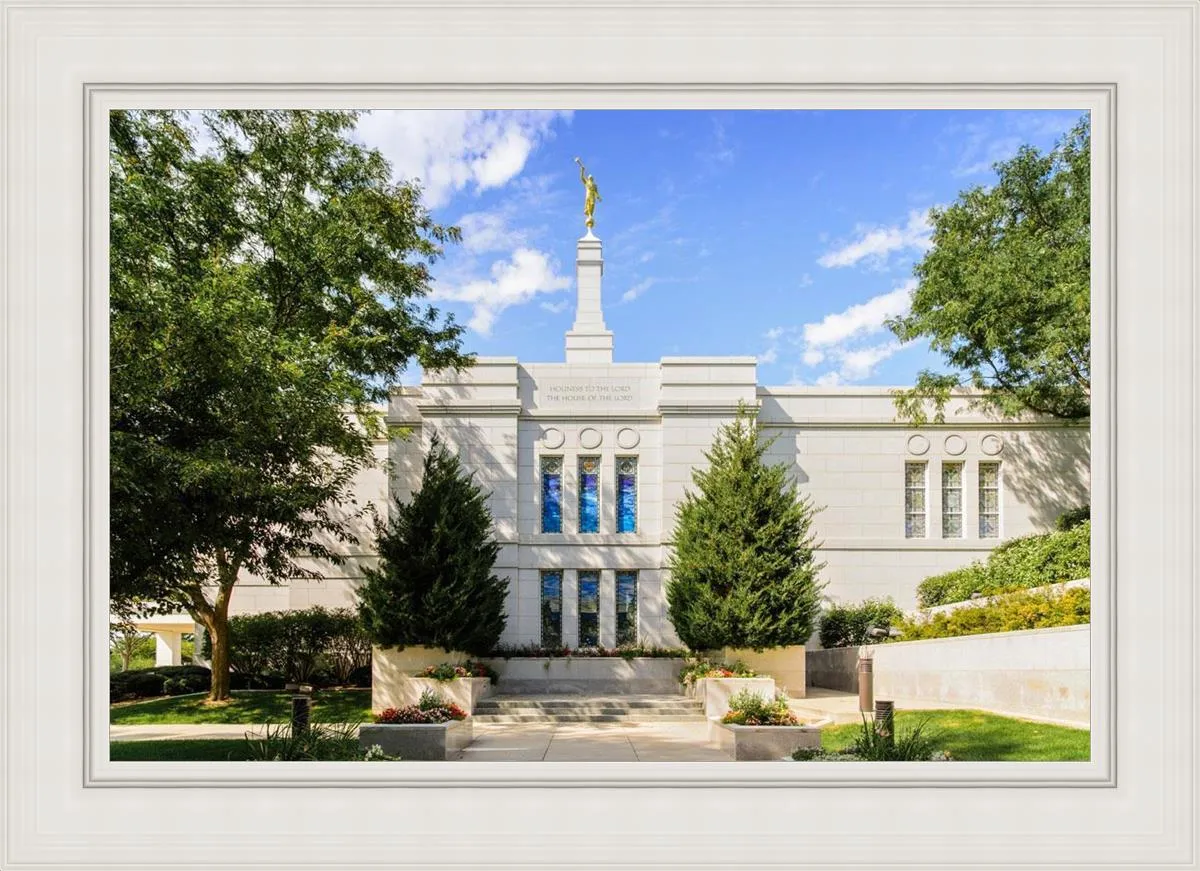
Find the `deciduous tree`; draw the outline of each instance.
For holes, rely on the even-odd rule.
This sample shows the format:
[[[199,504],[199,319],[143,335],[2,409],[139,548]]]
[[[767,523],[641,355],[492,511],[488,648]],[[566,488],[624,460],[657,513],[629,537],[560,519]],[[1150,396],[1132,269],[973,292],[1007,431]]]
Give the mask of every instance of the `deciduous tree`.
[[[321,575],[317,561],[340,562],[338,544],[352,539],[354,476],[373,462],[372,441],[384,427],[377,403],[414,358],[429,368],[455,368],[469,361],[459,351],[461,328],[421,301],[431,290],[430,264],[458,231],[434,224],[414,183],[394,182],[384,157],[351,141],[355,112],[223,111],[188,117],[178,112],[122,111],[110,115],[110,267],[111,593],[116,612],[185,610],[208,630],[212,645],[212,700],[227,698],[229,686],[228,614],[236,584],[246,573],[271,583]],[[197,147],[197,129],[204,130],[207,146]]]

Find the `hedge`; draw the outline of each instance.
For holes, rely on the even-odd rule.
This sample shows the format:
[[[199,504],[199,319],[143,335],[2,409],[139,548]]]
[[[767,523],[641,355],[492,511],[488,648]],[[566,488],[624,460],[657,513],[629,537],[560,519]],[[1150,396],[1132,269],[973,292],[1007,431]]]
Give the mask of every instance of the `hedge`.
[[[820,620],[819,639],[823,649],[853,646],[875,639],[865,639],[866,631],[875,626],[885,630],[893,626],[904,614],[890,599],[870,598],[857,605],[836,605],[825,611]]]
[[[279,611],[233,616],[230,620],[230,645],[231,681],[244,680],[253,688],[270,688],[263,683],[303,682],[318,685],[355,685],[365,668],[369,674],[370,643],[356,615],[348,609],[328,610],[318,606],[305,610]],[[204,656],[211,657],[211,640],[205,635]]]
[[[1009,594],[987,604],[963,607],[947,613],[939,613],[927,618],[903,619],[896,626],[902,633],[901,641],[908,641],[1085,624],[1090,622],[1090,589],[1086,587],[1075,587],[1062,591],[1025,591]]]
[[[200,692],[209,689],[212,674],[208,668],[196,665],[164,666],[110,673],[110,701],[114,702],[134,699]]]
[[[1064,530],[1014,539],[1000,545],[992,551],[985,563],[977,562],[955,570],[925,579],[917,588],[917,603],[923,608],[971,599],[975,593],[985,596],[1090,577],[1090,520],[1082,520]]]

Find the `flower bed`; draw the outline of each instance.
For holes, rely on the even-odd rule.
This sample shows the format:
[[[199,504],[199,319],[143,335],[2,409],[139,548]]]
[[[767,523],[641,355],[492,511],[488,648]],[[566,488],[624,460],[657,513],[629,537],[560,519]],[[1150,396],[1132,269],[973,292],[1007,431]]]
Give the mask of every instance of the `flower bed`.
[[[488,678],[491,684],[495,684],[498,676],[496,671],[485,663],[473,660],[468,660],[463,664],[445,663],[427,666],[417,674],[418,677],[427,678],[439,681],[450,681],[462,678],[476,677],[481,678]]]
[[[706,717],[723,717],[731,709],[731,700],[740,693],[748,691],[768,701],[776,697],[776,685],[774,679],[769,677],[709,677],[696,680],[687,694],[702,704]]]
[[[548,647],[526,644],[528,645],[500,645],[492,653],[490,658],[497,659],[528,658],[604,658],[619,657],[624,659],[645,658],[670,659],[683,658],[688,654],[684,648],[668,648],[653,646],[627,645],[614,648],[607,648],[598,646],[571,648],[566,646]]]
[[[445,760],[469,744],[473,738],[473,729],[466,711],[434,692],[426,691],[417,704],[385,709],[375,716],[373,724],[361,726],[359,730],[359,745],[364,751],[377,747],[382,753],[405,760]]]

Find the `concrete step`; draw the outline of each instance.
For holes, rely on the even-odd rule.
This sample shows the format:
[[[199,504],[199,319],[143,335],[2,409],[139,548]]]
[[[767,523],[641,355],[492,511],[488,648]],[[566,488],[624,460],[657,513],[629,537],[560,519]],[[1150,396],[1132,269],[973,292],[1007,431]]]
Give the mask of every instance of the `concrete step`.
[[[570,695],[560,696],[534,696],[500,695],[486,698],[477,702],[473,713],[476,723],[516,724],[649,722],[678,722],[703,720],[702,707],[695,701],[682,696],[651,696],[647,695],[611,696]]]
[[[622,713],[618,714],[578,714],[556,713],[518,714],[473,714],[473,720],[478,724],[544,724],[567,723],[626,723],[703,722],[705,718],[698,712],[654,715]]]

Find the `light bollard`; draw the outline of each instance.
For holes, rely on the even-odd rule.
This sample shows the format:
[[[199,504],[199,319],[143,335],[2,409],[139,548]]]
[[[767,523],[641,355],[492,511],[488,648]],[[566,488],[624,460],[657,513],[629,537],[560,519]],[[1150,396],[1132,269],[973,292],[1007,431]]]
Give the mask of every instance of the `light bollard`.
[[[288,688],[294,690],[291,699],[291,732],[293,736],[305,733],[309,728],[311,712],[311,697],[312,687],[308,685],[289,685]]]
[[[861,713],[871,712],[873,708],[873,659],[860,651],[857,666],[858,689],[859,699],[859,709]]]

